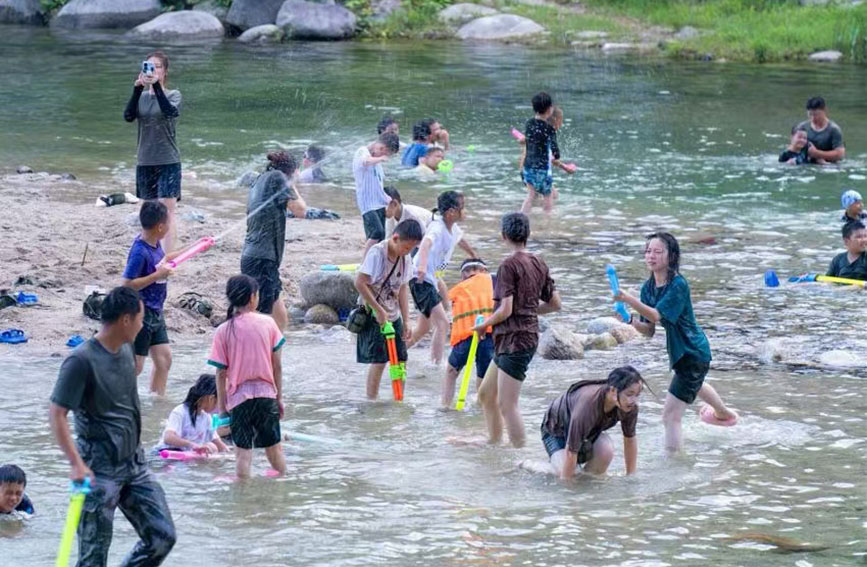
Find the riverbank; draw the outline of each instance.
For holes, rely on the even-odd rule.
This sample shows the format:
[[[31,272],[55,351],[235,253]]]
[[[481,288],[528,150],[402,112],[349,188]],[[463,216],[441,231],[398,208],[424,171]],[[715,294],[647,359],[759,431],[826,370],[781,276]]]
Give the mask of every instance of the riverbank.
[[[82,315],[82,304],[86,296],[85,287],[94,286],[107,290],[119,284],[130,245],[140,231],[137,221],[138,205],[120,205],[109,208],[98,208],[93,204],[99,194],[112,191],[76,180],[65,180],[59,175],[32,173],[0,176],[0,194],[4,207],[4,219],[0,224],[0,237],[4,243],[0,250],[0,288],[38,294],[38,304],[28,307],[16,306],[0,310],[0,330],[15,328],[23,330],[29,338],[28,344],[0,346],[0,352],[63,353],[68,350],[64,345],[71,335],[91,336],[99,327],[99,323]],[[192,210],[204,213],[205,222],[181,220],[180,238],[185,244],[205,235],[219,234],[232,227],[238,227],[211,250],[179,267],[169,282],[166,306],[166,319],[171,339],[179,342],[208,334],[226,313],[225,281],[239,272],[240,252],[244,236],[243,213],[245,198],[242,192],[220,199],[205,197],[204,188],[187,179],[179,212],[181,216]],[[341,263],[355,261],[353,253],[364,246],[360,219],[325,221],[290,220],[287,224],[286,260],[281,267],[284,297],[289,305],[301,301],[298,282],[302,276],[326,261]],[[211,319],[178,306],[178,297],[189,291],[197,292],[214,305]],[[33,282],[15,285],[18,280]]]

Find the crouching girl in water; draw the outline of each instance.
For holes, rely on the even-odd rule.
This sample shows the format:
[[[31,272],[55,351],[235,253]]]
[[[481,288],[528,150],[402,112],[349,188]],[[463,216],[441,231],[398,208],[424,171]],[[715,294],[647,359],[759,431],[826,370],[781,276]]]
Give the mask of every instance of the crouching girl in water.
[[[585,380],[572,384],[567,391],[552,402],[543,420],[541,428],[542,441],[549,456],[553,472],[564,480],[571,479],[581,465],[584,472],[600,475],[606,472],[613,458],[614,448],[610,438],[603,432],[621,422],[623,437],[626,474],[635,472],[638,452],[635,432],[639,408],[638,401],[644,381],[640,374],[630,365],[613,369],[606,380]]]
[[[685,409],[698,396],[713,409],[713,420],[722,425],[731,425],[737,420],[737,414],[728,409],[714,388],[704,382],[710,366],[711,353],[707,337],[697,323],[692,306],[689,286],[686,280],[679,272],[680,249],[677,241],[671,233],[659,232],[648,236],[645,251],[645,262],[652,274],[642,286],[639,299],[622,290],[614,299],[626,303],[637,311],[641,318],[630,317],[629,323],[645,336],[652,337],[655,332],[656,323],[661,323],[666,331],[666,345],[671,368],[675,374],[670,384],[663,411],[666,449],[677,452],[681,446],[681,422]]]
[[[211,416],[217,405],[217,390],[215,374],[202,374],[189,390],[184,402],[173,409],[169,416],[159,444],[157,450],[168,449],[189,450],[211,454],[229,450],[223,442],[213,427]]]

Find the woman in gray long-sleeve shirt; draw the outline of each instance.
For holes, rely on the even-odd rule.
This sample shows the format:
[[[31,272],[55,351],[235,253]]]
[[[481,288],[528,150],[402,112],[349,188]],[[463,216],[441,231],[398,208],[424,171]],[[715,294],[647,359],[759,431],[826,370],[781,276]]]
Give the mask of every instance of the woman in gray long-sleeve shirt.
[[[176,123],[181,107],[181,93],[177,90],[167,90],[167,81],[169,62],[168,57],[160,50],[147,55],[146,61],[153,67],[147,73],[142,70],[135,82],[133,92],[124,112],[124,119],[128,122],[137,121],[138,130],[137,145],[136,194],[140,199],[151,200],[158,199],[165,204],[169,212],[169,231],[162,243],[164,249],[168,254],[174,247],[177,233],[176,204],[181,198],[181,162],[176,140]]]

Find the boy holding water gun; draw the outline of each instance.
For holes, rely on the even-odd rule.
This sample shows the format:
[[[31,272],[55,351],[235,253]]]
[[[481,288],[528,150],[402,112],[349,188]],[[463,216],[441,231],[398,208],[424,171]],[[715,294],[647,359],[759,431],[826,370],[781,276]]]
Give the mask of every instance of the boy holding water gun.
[[[556,129],[547,121],[553,114],[554,109],[551,97],[546,92],[539,92],[532,99],[532,104],[535,114],[534,118],[528,121],[525,130],[525,156],[523,162],[522,178],[526,186],[527,196],[521,208],[521,212],[529,214],[537,194],[542,196],[544,200],[543,207],[546,213],[551,213],[554,198],[552,193],[553,179],[550,168],[551,164],[559,165],[560,155]]]
[[[406,219],[397,224],[390,238],[371,247],[358,271],[354,284],[360,295],[359,302],[368,306],[373,313],[357,336],[357,362],[369,365],[366,392],[368,399],[377,399],[382,373],[389,360],[386,341],[380,329],[387,321],[391,322],[395,331],[395,342],[399,362],[407,361],[406,342],[410,339],[408,289],[408,284],[414,273],[413,264],[409,254],[419,243],[424,235],[421,225],[415,219]]]

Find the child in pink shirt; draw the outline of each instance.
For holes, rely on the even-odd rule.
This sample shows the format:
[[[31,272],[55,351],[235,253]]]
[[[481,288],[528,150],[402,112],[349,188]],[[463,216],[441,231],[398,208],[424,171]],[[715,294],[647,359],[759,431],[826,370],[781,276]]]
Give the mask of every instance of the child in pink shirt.
[[[253,447],[264,448],[271,467],[283,475],[286,467],[281,444],[280,420],[283,416],[281,348],[285,340],[273,319],[256,311],[259,298],[257,280],[245,275],[238,275],[228,279],[226,293],[230,304],[227,319],[216,331],[208,364],[217,368],[217,387],[218,407],[221,412],[230,412],[232,438],[236,448],[236,473],[239,479],[250,477]]]

